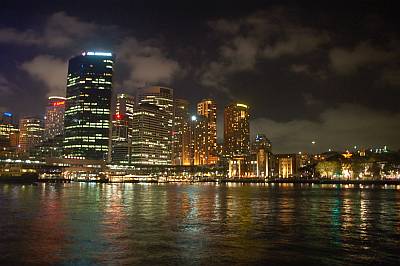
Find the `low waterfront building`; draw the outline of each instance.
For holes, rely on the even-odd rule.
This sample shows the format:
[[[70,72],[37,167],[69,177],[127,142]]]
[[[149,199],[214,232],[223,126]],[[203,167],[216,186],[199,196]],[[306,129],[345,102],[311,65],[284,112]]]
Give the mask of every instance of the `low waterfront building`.
[[[297,176],[300,166],[300,158],[298,154],[280,154],[276,155],[276,164],[277,162],[278,173],[279,177],[284,178],[294,177]]]

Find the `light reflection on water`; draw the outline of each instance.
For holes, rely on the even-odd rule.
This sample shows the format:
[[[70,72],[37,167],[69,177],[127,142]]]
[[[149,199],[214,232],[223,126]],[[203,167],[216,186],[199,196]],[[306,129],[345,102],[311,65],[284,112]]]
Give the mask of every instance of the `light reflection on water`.
[[[400,192],[398,186],[375,187],[355,187],[332,185],[254,184],[250,185],[230,184],[172,184],[164,185],[72,183],[73,184],[0,185],[0,264],[80,265],[95,264],[103,265],[162,264],[271,264],[315,264],[336,265],[385,263],[394,265],[399,261],[400,247]]]

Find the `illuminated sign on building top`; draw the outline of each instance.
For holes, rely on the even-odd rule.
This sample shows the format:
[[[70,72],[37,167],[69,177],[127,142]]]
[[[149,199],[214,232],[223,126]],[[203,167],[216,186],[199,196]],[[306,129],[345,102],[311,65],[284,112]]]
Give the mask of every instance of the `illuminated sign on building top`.
[[[65,105],[65,101],[60,101],[52,103],[53,106],[60,106]]]
[[[83,52],[82,55],[84,56],[88,55],[89,56],[106,56],[111,57],[112,55],[112,53],[108,52],[96,52],[91,51],[87,52]]]
[[[66,98],[65,97],[57,96],[51,96],[47,99],[52,100],[53,99],[66,100]]]
[[[4,112],[3,115],[8,117],[12,117],[13,116],[12,113],[6,112]]]
[[[248,108],[248,106],[247,105],[238,103],[238,104],[235,105],[238,107]]]

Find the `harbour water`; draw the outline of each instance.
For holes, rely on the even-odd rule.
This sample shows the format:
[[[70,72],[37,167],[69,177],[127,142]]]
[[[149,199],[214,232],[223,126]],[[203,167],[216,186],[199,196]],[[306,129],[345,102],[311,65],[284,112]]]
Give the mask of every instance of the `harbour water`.
[[[334,185],[248,184],[117,184],[82,183],[50,184],[42,183],[35,185],[22,185],[0,184],[0,265],[214,265],[219,264],[262,265],[398,265],[400,258],[400,186],[358,187]]]

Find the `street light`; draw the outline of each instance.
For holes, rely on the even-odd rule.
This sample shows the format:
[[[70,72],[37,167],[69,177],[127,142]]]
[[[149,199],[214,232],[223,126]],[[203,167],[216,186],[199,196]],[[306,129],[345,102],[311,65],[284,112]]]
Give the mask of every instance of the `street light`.
[[[312,143],[312,161],[316,162],[315,161],[315,147],[314,149],[316,142],[314,139],[311,143]],[[316,165],[313,165],[313,169],[312,178],[316,177],[315,176],[315,169]]]

